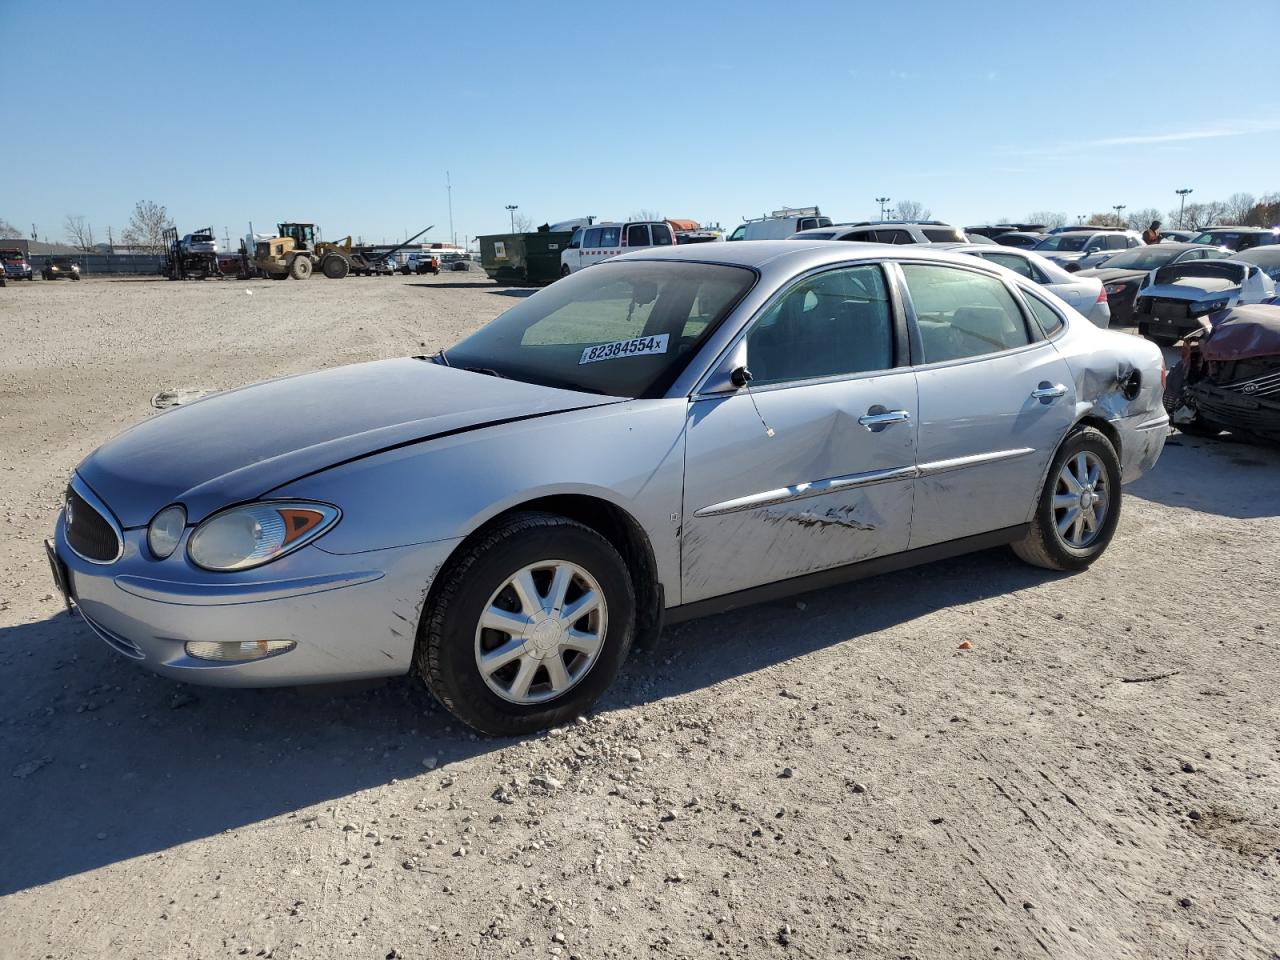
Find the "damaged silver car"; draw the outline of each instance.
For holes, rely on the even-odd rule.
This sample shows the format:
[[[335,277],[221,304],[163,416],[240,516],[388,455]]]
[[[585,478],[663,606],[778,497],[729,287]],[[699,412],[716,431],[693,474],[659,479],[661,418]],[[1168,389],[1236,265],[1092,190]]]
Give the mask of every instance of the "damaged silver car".
[[[454,715],[487,734],[513,734],[563,722],[585,711],[611,683],[633,641],[672,622],[1004,543],[1032,564],[1059,570],[1083,570],[1107,548],[1121,515],[1121,486],[1155,465],[1167,434],[1161,353],[1144,340],[1099,329],[1042,286],[977,258],[911,247],[800,241],[760,242],[643,250],[584,270],[528,298],[467,339],[437,355],[347,366],[229,391],[154,416],[92,453],[74,472],[49,550],[57,584],[100,638],[120,654],[171,678],[198,683],[265,686],[417,673]]]

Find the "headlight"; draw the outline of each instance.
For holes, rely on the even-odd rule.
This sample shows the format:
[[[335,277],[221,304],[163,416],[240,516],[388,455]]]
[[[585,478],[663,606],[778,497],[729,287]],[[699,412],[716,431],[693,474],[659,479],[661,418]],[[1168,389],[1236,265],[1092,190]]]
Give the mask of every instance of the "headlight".
[[[191,561],[198,566],[213,571],[231,571],[248,569],[273,561],[315,539],[332,527],[340,517],[340,511],[331,505],[302,501],[270,501],[232,507],[203,521],[191,536],[187,550]]]
[[[1222,298],[1216,300],[1195,305],[1194,312],[1198,314],[1209,313],[1215,312],[1224,309],[1229,305],[1229,298]]]
[[[1116,296],[1124,293],[1127,287],[1127,283],[1119,283],[1105,284],[1104,289],[1108,296]]]
[[[148,546],[157,559],[166,559],[174,552],[180,540],[186,524],[185,509],[180,505],[172,505],[160,511],[153,519],[148,527],[147,536]]]

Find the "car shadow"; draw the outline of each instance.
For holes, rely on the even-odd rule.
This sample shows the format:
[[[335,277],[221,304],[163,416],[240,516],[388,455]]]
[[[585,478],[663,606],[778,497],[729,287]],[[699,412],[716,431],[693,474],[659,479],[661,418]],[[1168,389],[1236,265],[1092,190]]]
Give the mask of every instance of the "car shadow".
[[[348,796],[362,790],[421,775],[432,765],[462,761],[509,745],[514,741],[477,737],[444,712],[415,678],[405,677],[346,693],[314,688],[246,690],[192,687],[154,676],[111,651],[73,614],[61,611],[44,620],[0,629],[0,743],[8,813],[0,821],[0,849],[5,850],[0,890],[3,895]],[[1053,575],[1018,564],[1005,551],[993,551],[808,595],[802,612],[794,599],[682,624],[631,658],[597,712],[669,698],[925,615],[943,607],[1034,586]]]
[[[1197,437],[1176,432],[1168,440],[1157,466],[1125,489],[1126,494],[1164,505],[1240,519],[1280,516],[1280,450],[1238,441],[1225,434],[1217,438]]]
[[[491,288],[495,286],[495,282],[487,278],[482,280],[466,281],[446,281],[430,283],[424,282],[411,282],[403,285],[407,286],[428,289],[468,289]]]

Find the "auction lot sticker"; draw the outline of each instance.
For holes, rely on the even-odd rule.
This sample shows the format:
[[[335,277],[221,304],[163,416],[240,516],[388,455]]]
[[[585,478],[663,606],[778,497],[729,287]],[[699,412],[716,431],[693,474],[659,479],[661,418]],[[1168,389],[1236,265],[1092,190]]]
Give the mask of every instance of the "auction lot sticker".
[[[579,364],[584,364],[617,358],[667,353],[669,333],[654,336],[642,337],[591,346],[583,350]]]

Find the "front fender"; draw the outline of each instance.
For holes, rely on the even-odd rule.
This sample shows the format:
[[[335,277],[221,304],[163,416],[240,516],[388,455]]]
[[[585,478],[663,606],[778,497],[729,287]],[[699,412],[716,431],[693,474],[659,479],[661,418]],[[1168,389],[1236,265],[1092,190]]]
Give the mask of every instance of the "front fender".
[[[687,403],[684,399],[640,400],[489,427],[375,455],[322,472],[271,491],[270,496],[315,499],[340,505],[344,519],[318,543],[325,551],[344,554],[465,537],[498,514],[535,499],[564,494],[591,496],[613,504],[637,520],[650,540],[661,581],[679,583],[679,531],[684,465],[684,428]]]

